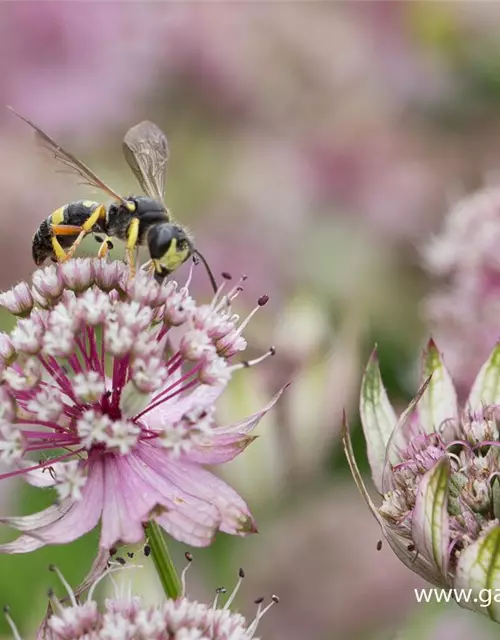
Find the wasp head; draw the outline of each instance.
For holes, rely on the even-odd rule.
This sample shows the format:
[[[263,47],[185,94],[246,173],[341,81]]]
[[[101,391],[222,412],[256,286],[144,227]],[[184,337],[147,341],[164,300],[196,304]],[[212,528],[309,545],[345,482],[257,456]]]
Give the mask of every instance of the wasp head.
[[[194,253],[194,248],[193,243],[186,231],[178,225],[170,223],[160,223],[152,226],[149,230],[147,237],[149,252],[155,268],[155,276],[157,280],[161,281],[185,262]]]

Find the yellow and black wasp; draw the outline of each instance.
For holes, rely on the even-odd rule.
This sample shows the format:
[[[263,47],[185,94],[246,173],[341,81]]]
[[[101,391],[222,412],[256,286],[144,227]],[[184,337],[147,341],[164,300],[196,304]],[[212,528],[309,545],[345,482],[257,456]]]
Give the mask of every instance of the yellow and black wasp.
[[[195,247],[190,233],[174,220],[164,203],[164,188],[169,150],[166,136],[157,125],[149,121],[142,122],[130,129],[124,137],[123,148],[126,160],[146,195],[122,197],[102,181],[85,165],[64,149],[47,134],[29,120],[8,107],[20,118],[35,130],[39,142],[52,153],[55,159],[63,164],[69,172],[77,174],[84,183],[101,190],[114,199],[109,206],[88,200],[82,200],[69,203],[57,209],[42,222],[33,237],[32,252],[35,265],[41,265],[49,258],[57,262],[63,262],[71,258],[87,234],[94,234],[100,243],[98,257],[104,257],[112,244],[111,238],[117,238],[126,242],[126,258],[132,274],[135,274],[135,256],[137,247],[147,245],[156,279],[160,282],[192,256],[200,258],[208,272],[212,285],[216,290],[216,283],[205,259]]]

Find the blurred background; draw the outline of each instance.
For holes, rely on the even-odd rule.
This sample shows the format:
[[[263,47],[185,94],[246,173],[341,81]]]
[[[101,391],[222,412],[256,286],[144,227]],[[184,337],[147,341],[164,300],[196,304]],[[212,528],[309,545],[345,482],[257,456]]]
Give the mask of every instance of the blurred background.
[[[220,406],[220,422],[236,419],[260,408],[286,381],[295,381],[272,413],[259,426],[260,439],[238,459],[218,471],[242,493],[258,519],[260,535],[238,540],[221,534],[212,548],[198,551],[188,579],[189,594],[211,599],[216,587],[234,585],[239,565],[248,574],[236,604],[251,619],[255,597],[277,593],[282,601],[262,620],[261,638],[362,640],[494,638],[494,625],[455,606],[416,605],[412,589],[424,584],[396,560],[386,545],[377,552],[379,532],[349,476],[339,441],[342,408],[347,410],[361,467],[368,471],[357,411],[360,377],[370,350],[377,342],[384,379],[395,404],[402,408],[416,390],[420,348],[431,333],[437,340],[463,394],[500,333],[500,268],[497,255],[500,219],[500,89],[500,5],[494,2],[168,3],[0,2],[0,104],[10,104],[52,135],[118,190],[128,195],[138,190],[120,152],[124,131],[144,118],[157,122],[169,136],[170,152],[166,202],[178,219],[190,227],[214,271],[250,276],[237,308],[242,315],[254,306],[256,298],[267,293],[271,299],[246,332],[253,356],[276,344],[276,357],[234,379]],[[61,174],[36,149],[31,131],[6,109],[0,109],[0,287],[8,288],[31,273],[31,237],[41,220],[67,201],[96,195]],[[24,636],[31,639],[45,609],[47,587],[54,583],[47,565],[56,563],[74,587],[86,574],[96,549],[97,531],[74,544],[44,549],[27,556],[0,557],[0,603],[8,603]],[[29,513],[51,503],[53,495],[5,481],[0,492],[0,513]],[[154,575],[147,569],[134,573],[134,585],[150,598],[159,597]],[[208,281],[201,270],[194,277],[197,296],[210,296]],[[90,239],[81,253],[93,251],[96,243]],[[181,567],[184,547],[174,548]],[[1,316],[3,328],[12,326],[12,319]],[[10,637],[0,619],[0,637]]]

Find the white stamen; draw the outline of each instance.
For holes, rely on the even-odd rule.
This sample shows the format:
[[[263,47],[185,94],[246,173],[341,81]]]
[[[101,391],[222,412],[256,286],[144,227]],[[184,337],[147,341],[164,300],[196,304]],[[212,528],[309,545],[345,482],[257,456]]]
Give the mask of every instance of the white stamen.
[[[252,360],[239,363],[229,367],[230,371],[233,372],[239,370],[243,368],[248,368],[259,364],[269,357],[275,355],[276,351],[275,347],[271,347],[266,353],[259,357]]]
[[[192,262],[191,263],[189,270],[188,277],[183,287],[186,291],[188,291],[192,280],[195,264],[196,263]]]
[[[186,595],[186,575],[193,561],[193,556],[188,552],[186,552],[185,556],[187,561],[187,565],[184,568],[181,574],[181,597],[185,597]]]
[[[224,587],[220,587],[216,589],[216,594],[214,600],[212,604],[212,609],[216,610],[217,608],[219,597],[221,594],[225,594],[228,590]],[[213,633],[213,627],[212,629],[212,635]],[[213,624],[214,620],[212,623]]]
[[[239,568],[239,577],[237,583],[234,588],[233,591],[226,602],[224,606],[224,609],[229,609],[236,596],[245,576],[243,569]]]
[[[71,587],[64,577],[62,573],[57,566],[53,565],[49,565],[49,570],[55,572],[58,577],[60,581],[66,590],[72,604],[72,606],[77,607],[78,605],[75,595]]]
[[[22,640],[22,638],[11,616],[10,615],[9,609],[6,605],[3,609],[3,611],[4,615],[10,627],[13,634],[13,640]]]
[[[224,280],[219,287],[216,292],[213,298],[210,306],[212,310],[215,310],[217,306],[221,299],[222,293],[225,288],[226,284],[226,281]]]
[[[270,608],[279,602],[279,598],[273,595],[271,598],[271,603],[262,610],[262,601],[258,603],[258,607],[255,619],[247,629],[247,632],[249,640],[253,637],[257,629],[257,627],[260,621]]]
[[[88,594],[87,598],[87,602],[90,602],[92,600],[94,592],[99,583],[106,577],[119,571],[130,569],[142,569],[143,565],[124,565],[115,566],[117,565],[112,565],[105,570],[96,580],[90,588]],[[115,585],[116,588],[116,582]]]

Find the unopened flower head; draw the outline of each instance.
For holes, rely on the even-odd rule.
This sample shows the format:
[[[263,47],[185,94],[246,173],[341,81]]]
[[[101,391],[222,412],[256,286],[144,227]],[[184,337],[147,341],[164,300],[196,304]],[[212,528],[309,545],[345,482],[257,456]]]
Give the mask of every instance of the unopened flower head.
[[[244,572],[240,568],[238,581],[229,596],[225,588],[216,588],[214,601],[209,605],[190,599],[185,593],[186,568],[182,574],[183,590],[181,597],[167,600],[157,606],[147,606],[139,596],[133,596],[129,588],[120,587],[114,582],[114,595],[106,600],[102,607],[94,599],[95,589],[107,576],[130,569],[141,569],[140,565],[124,566],[115,562],[110,562],[106,571],[92,579],[87,596],[81,599],[81,589],[73,591],[58,568],[51,565],[50,570],[55,572],[67,592],[66,605],[59,601],[50,590],[49,595],[50,609],[37,634],[37,640],[114,640],[118,638],[140,640],[227,640],[258,640],[255,634],[260,621],[270,608],[280,601],[274,594],[266,603],[264,598],[256,599],[257,611],[250,623],[239,613],[230,609],[244,578]],[[16,640],[22,640],[7,607],[4,612]],[[192,554],[186,554],[191,564]]]
[[[356,483],[369,505],[390,545],[401,560],[411,569],[438,586],[471,589],[476,596],[483,589],[500,590],[500,343],[479,372],[464,408],[458,406],[456,390],[435,344],[431,340],[423,356],[422,387],[406,411],[398,418],[389,401],[382,382],[375,352],[369,361],[363,381],[360,409],[373,479],[382,499],[382,504],[376,508],[366,490],[355,462],[347,429],[344,430],[344,445]],[[500,603],[493,600],[488,607],[482,607],[471,599],[460,604],[489,615],[493,620],[500,621]]]
[[[236,492],[203,467],[231,460],[253,440],[250,431],[278,398],[250,418],[226,427],[216,426],[213,407],[235,371],[260,360],[231,364],[229,359],[242,349],[241,327],[245,325],[231,310],[231,304],[240,289],[239,285],[224,293],[225,281],[210,304],[198,305],[189,294],[188,285],[181,287],[173,281],[160,285],[142,271],[132,280],[124,263],[76,259],[35,272],[31,289],[27,284],[0,296],[7,307],[22,306],[11,302],[20,292],[23,300],[32,299],[32,308],[23,305],[23,315],[9,336],[2,333],[0,356],[0,460],[15,467],[0,478],[21,475],[36,487],[55,486],[60,501],[39,514],[21,518],[0,519],[25,534],[13,542],[0,545],[0,551],[11,553],[30,551],[46,544],[70,542],[101,523],[100,547],[109,549],[118,543],[135,543],[143,539],[143,523],[153,517],[171,536],[193,545],[209,545],[216,530],[243,535],[257,530],[246,505]]]

